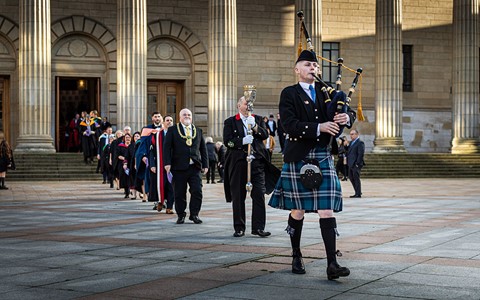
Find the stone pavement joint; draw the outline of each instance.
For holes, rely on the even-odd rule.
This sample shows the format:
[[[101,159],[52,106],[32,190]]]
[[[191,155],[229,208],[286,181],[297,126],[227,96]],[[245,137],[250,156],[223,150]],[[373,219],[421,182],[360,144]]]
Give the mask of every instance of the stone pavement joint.
[[[247,200],[247,234],[241,238],[233,238],[231,204],[225,202],[222,185],[204,185],[204,202],[200,216],[205,223],[197,225],[188,220],[182,225],[175,224],[176,216],[152,211],[152,204],[123,198],[122,192],[93,181],[69,182],[8,182],[10,189],[0,191],[0,299],[284,299],[480,299],[480,190],[477,179],[364,179],[362,199],[348,198],[354,193],[349,182],[341,182],[344,198],[344,211],[336,215],[340,236],[336,247],[343,253],[338,262],[351,269],[351,276],[334,281],[327,281],[325,252],[316,214],[306,214],[301,244],[307,273],[303,275],[291,274],[290,240],[285,230],[289,212],[267,208],[267,230],[273,233],[267,239],[250,235],[251,200]]]

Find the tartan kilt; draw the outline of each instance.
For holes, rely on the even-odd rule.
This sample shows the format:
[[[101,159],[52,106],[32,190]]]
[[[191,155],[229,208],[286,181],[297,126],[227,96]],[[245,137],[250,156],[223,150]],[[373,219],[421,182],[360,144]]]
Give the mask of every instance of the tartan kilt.
[[[280,209],[289,210],[295,209],[298,210],[305,210],[305,212],[317,212],[317,210],[332,210],[336,212],[342,211],[343,203],[341,187],[340,182],[336,173],[332,156],[325,148],[318,147],[307,153],[306,159],[317,159],[320,163],[320,167],[323,177],[323,181],[318,189],[309,189],[303,186],[300,179],[300,170],[304,164],[303,161],[287,163],[283,164],[280,178],[277,183],[269,202],[269,206]]]

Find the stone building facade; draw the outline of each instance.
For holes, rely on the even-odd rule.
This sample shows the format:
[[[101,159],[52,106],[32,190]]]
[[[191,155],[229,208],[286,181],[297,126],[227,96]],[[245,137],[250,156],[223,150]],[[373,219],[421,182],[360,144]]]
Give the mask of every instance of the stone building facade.
[[[65,126],[77,111],[96,109],[119,129],[128,124],[136,131],[149,122],[149,114],[156,110],[176,116],[181,108],[188,107],[194,114],[194,122],[215,138],[221,138],[223,120],[235,112],[236,99],[243,94],[243,85],[255,85],[258,90],[253,112],[262,115],[277,114],[280,90],[296,81],[293,68],[299,45],[299,22],[295,12],[303,9],[316,53],[332,59],[340,55],[351,69],[363,68],[360,87],[353,96],[351,105],[356,110],[360,95],[365,121],[355,124],[366,144],[368,152],[433,152],[478,153],[480,148],[479,132],[479,61],[478,0],[446,0],[428,1],[406,0],[242,0],[187,0],[179,1],[157,0],[84,0],[72,1],[50,0],[0,0],[0,125],[17,151],[65,151]],[[342,87],[346,92],[355,74],[344,70]],[[325,74],[335,70],[335,65],[324,64],[324,78],[334,84],[336,79]]]

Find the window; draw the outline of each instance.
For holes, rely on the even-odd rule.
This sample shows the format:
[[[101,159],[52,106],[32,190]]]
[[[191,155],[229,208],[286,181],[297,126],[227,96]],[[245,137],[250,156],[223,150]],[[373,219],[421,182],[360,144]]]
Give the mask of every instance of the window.
[[[324,60],[322,60],[322,76],[324,81],[332,86],[336,81],[338,69],[337,65]],[[322,42],[322,56],[327,59],[336,62],[339,56],[340,43],[330,42]]]
[[[402,47],[403,63],[403,92],[413,92],[413,63],[412,59],[413,55],[413,45],[403,45]]]

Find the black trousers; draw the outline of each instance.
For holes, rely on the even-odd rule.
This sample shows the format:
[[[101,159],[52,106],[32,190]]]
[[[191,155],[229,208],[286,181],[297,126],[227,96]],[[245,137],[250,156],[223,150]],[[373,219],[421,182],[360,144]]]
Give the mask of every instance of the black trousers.
[[[266,221],[265,192],[265,173],[264,175],[265,164],[263,160],[253,159],[251,167],[251,182],[253,186],[252,190],[250,193],[252,200],[252,207],[251,226],[252,230],[264,230]],[[247,175],[247,161],[241,161],[236,164],[234,173],[233,171],[229,179],[230,179],[231,192],[233,215],[234,231],[245,231],[246,227],[246,218],[245,201],[247,193],[246,191]]]
[[[361,169],[355,166],[353,166],[349,168],[349,180],[350,180],[355,191],[355,195],[362,195],[361,187],[361,183],[360,179]]]
[[[209,160],[209,167],[206,176],[208,182],[210,182],[214,183],[215,179],[215,170],[217,163],[215,160]]]
[[[200,169],[196,168],[192,163],[187,170],[172,170],[173,179],[172,182],[174,192],[175,202],[175,209],[178,216],[185,215],[185,211],[187,206],[187,184],[189,187],[189,191],[191,196],[189,206],[190,215],[194,216],[199,214],[201,208],[203,196],[202,191],[202,183]]]

